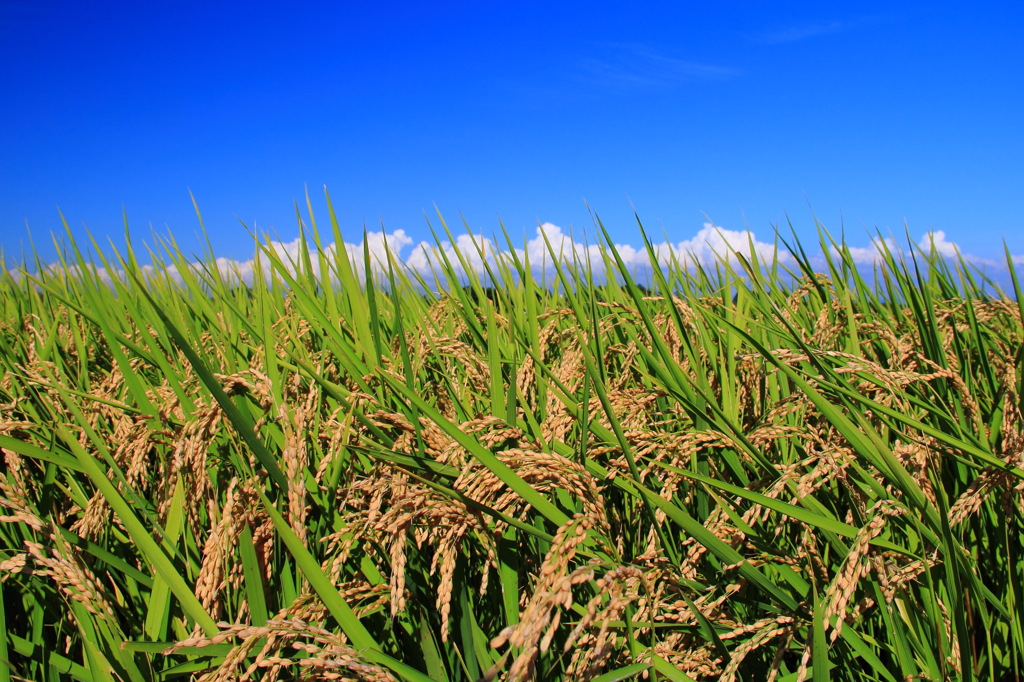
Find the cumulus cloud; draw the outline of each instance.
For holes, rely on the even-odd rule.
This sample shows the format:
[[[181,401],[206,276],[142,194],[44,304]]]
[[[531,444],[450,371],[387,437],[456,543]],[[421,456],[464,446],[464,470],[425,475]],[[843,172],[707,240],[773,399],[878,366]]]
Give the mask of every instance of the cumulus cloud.
[[[389,254],[393,263],[427,279],[440,274],[447,260],[458,279],[465,281],[470,272],[486,281],[488,269],[497,273],[496,263],[518,259],[521,263],[528,261],[534,274],[550,278],[554,273],[553,260],[590,271],[600,280],[611,255],[584,234],[574,234],[550,222],[536,226],[533,236],[511,252],[502,242],[480,235],[462,234],[452,242],[415,242],[404,230],[367,232],[365,244],[345,242],[342,246],[358,278],[363,279],[365,263],[364,248],[369,250],[372,273],[379,278],[387,275]],[[628,271],[642,281],[647,280],[654,265],[663,268],[675,263],[682,267],[707,266],[724,261],[737,265],[737,254],[750,258],[751,252],[763,263],[791,264],[793,258],[785,249],[777,251],[775,242],[760,241],[750,230],[731,230],[707,222],[694,236],[677,242],[663,241],[653,245],[654,264],[646,248],[624,243],[614,246]],[[268,279],[273,269],[272,260],[278,261],[292,274],[301,269],[307,256],[314,276],[322,279],[320,256],[311,242],[306,241],[307,254],[302,254],[303,242],[297,238],[291,241],[268,241],[248,261],[219,257],[212,263],[190,262],[186,265],[196,277],[206,279],[214,267],[221,278],[230,283],[250,284],[260,271]],[[873,239],[869,246],[847,246],[854,264],[861,267],[872,267],[882,262],[886,250],[898,259],[904,256],[904,248],[891,237]],[[916,245],[922,251],[950,258],[960,257],[963,251],[940,230],[924,234]],[[144,277],[164,276],[180,283],[183,279],[176,263],[165,267],[143,266]],[[110,287],[114,278],[124,279],[125,273],[90,265],[93,276]],[[963,254],[965,261],[980,267],[1005,269],[1005,263]],[[76,276],[80,274],[78,267],[52,264],[46,267],[47,274]],[[333,270],[338,244],[331,243],[323,248],[331,271],[327,274],[337,283],[337,275]],[[17,282],[24,274],[19,267],[7,271]],[[816,267],[825,267],[821,255],[812,258]],[[1014,264],[1024,264],[1024,256],[1013,256]]]
[[[307,239],[306,245],[307,253],[302,253],[302,240],[297,238],[291,241],[268,240],[250,260],[239,260],[223,257],[216,258],[214,264],[221,278],[230,283],[251,283],[259,270],[268,278],[276,260],[290,273],[294,274],[302,268],[307,256],[313,275],[320,279],[320,257],[315,245]],[[366,240],[370,253],[372,271],[379,275],[387,272],[387,253],[390,249],[393,258],[397,264],[401,264],[400,251],[414,242],[402,229],[390,233],[378,232],[368,232]],[[342,246],[357,275],[363,278],[364,266],[364,243],[346,243]],[[198,277],[209,273],[209,264],[192,262],[187,265]],[[173,264],[163,269],[164,273],[176,281],[182,281],[182,276],[177,265]],[[338,246],[332,242],[323,249],[328,262],[333,264]],[[151,266],[145,266],[144,271],[148,275],[157,273]]]
[[[789,261],[789,253],[775,253],[775,244],[758,241],[752,232],[729,230],[707,223],[693,238],[676,243],[664,242],[652,245],[658,266],[666,267],[675,262],[682,266],[709,265],[722,260],[737,262],[736,253],[749,256],[752,243],[758,260],[770,262],[777,257],[781,261]],[[553,260],[593,272],[598,278],[605,275],[606,260],[610,257],[601,246],[584,237],[577,237],[556,224],[544,223],[537,227],[534,236],[525,242],[524,248],[514,248],[514,257],[521,262],[529,261],[532,271],[553,274]],[[446,256],[457,274],[464,275],[466,265],[477,275],[485,274],[485,262],[493,263],[501,259],[513,259],[513,253],[496,245],[490,238],[462,234],[454,244],[443,242],[439,245],[421,241],[404,261],[411,269],[426,274],[439,267]],[[615,244],[615,249],[630,274],[648,273],[653,264],[647,249],[627,244]],[[457,257],[461,252],[465,265]]]
[[[447,261],[455,271],[461,275],[466,275],[466,268],[479,275],[486,273],[485,263],[495,263],[498,259],[509,256],[490,239],[482,236],[465,234],[457,237],[455,243],[444,241],[438,245],[423,241],[416,245],[410,254],[404,261],[405,265],[415,271],[425,274],[441,270]]]
[[[114,270],[113,274],[105,267],[92,264],[86,264],[85,269],[96,279],[108,286],[113,286],[113,277],[123,278],[123,271],[118,270]],[[51,263],[45,266],[46,273],[53,276],[74,277],[82,276],[83,270],[78,264],[71,264],[66,266],[58,262],[56,263]]]
[[[929,253],[933,250],[937,253],[947,258],[956,258],[961,257],[970,264],[983,268],[1005,268],[1005,261],[999,261],[970,254],[965,254],[957,243],[947,240],[944,231],[939,230],[927,233],[923,236],[918,245],[925,253]]]
[[[919,243],[919,247],[926,252],[933,250],[942,255],[948,258],[955,258],[960,252],[958,245],[946,239],[945,231],[938,231],[926,233]]]
[[[966,262],[981,268],[1005,268],[1004,262],[965,253],[957,243],[948,239],[944,231],[939,230],[925,233],[915,245],[925,254],[936,254],[948,259],[963,258]],[[906,254],[906,248],[891,237],[880,239],[876,237],[871,240],[871,245],[864,247],[846,245],[855,265],[869,267],[882,263],[886,250],[898,260]],[[839,250],[832,246],[831,253],[838,258]],[[1017,257],[1013,258],[1017,263]]]
[[[857,266],[873,266],[882,262],[887,251],[891,254],[898,257],[900,250],[894,239],[890,237],[883,239],[873,238],[869,247],[846,246],[852,260]],[[839,250],[835,247],[830,247],[833,257],[839,257]]]
[[[771,262],[777,258],[782,262],[788,262],[791,258],[787,252],[776,253],[776,244],[757,241],[754,232],[729,230],[706,223],[696,236],[675,246],[676,257],[685,265],[691,265],[694,261],[702,265],[708,265],[720,260],[735,259],[735,254],[749,255],[752,243],[754,253],[760,261]]]

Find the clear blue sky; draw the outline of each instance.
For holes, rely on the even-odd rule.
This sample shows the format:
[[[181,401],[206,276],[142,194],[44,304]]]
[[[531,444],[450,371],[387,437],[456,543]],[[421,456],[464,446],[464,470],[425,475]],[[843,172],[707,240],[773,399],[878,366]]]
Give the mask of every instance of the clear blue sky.
[[[247,259],[253,248],[235,216],[291,240],[296,233],[293,204],[307,183],[319,208],[326,183],[348,238],[355,242],[364,224],[428,239],[423,213],[436,205],[455,224],[461,211],[475,231],[495,231],[500,217],[513,234],[533,234],[538,221],[579,228],[591,225],[584,199],[602,216],[617,241],[637,243],[630,200],[648,226],[676,242],[693,238],[708,215],[723,228],[752,230],[763,240],[788,213],[800,232],[812,234],[811,209],[837,233],[843,220],[851,244],[867,245],[866,227],[901,233],[905,219],[914,238],[938,229],[968,253],[997,258],[1004,238],[1016,255],[1024,252],[1024,10],[1014,2],[975,8],[965,3],[849,3],[680,3],[424,2],[410,3],[56,3],[45,0],[0,0],[0,243],[9,259],[21,251],[27,220],[45,255],[48,232],[59,228],[58,204],[73,226],[121,241],[123,203],[138,239],[148,238],[149,225],[172,230],[186,249],[198,249],[188,187],[196,194],[218,255]]]

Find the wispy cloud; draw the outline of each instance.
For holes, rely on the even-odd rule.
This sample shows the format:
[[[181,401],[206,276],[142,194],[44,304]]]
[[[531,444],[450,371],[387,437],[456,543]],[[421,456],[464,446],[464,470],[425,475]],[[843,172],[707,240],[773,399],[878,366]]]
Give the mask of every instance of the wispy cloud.
[[[738,71],[730,67],[682,59],[643,45],[607,45],[599,56],[593,56],[582,59],[579,63],[578,78],[590,84],[614,90],[641,90],[666,89],[690,82],[722,79],[736,75]]]
[[[768,31],[759,36],[759,41],[768,44],[779,44],[799,41],[820,36],[838,33],[852,28],[861,22],[853,21],[828,21],[830,22],[810,23],[800,24]]]

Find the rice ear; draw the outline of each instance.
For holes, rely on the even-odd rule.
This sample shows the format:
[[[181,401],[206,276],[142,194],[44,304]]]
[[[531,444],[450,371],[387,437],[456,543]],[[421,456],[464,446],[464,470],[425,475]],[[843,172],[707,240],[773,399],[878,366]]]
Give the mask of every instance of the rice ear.
[[[251,281],[217,261],[186,258],[169,234],[154,247],[148,268],[131,249],[91,257],[70,238],[57,266],[19,277],[0,271],[0,578],[4,592],[0,649],[21,679],[106,677],[140,682],[190,671],[199,679],[610,680],[628,676],[678,680],[795,679],[886,680],[1019,674],[1024,648],[1019,626],[1019,519],[1024,511],[1020,301],[998,293],[984,275],[913,249],[902,255],[883,241],[875,282],[857,270],[848,247],[822,233],[820,261],[797,241],[783,240],[775,263],[737,243],[707,262],[643,240],[652,268],[643,282],[597,219],[602,241],[583,258],[554,244],[497,252],[472,234],[458,240],[443,221],[430,272],[410,271],[392,251],[378,263],[368,242],[350,253],[336,215],[329,209],[334,245],[324,242],[307,199],[295,251],[256,237]]]

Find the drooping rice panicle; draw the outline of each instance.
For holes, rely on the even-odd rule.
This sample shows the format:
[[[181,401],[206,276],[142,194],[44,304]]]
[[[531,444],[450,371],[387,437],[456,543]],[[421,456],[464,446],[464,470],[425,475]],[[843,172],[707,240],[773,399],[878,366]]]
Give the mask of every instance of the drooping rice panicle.
[[[645,248],[663,268],[631,272],[598,223],[602,246],[588,261],[549,248],[541,264],[504,233],[505,252],[478,238],[435,250],[430,273],[324,244],[308,198],[297,259],[262,242],[249,280],[211,259],[192,263],[169,236],[142,267],[130,243],[123,252],[84,249],[70,237],[56,267],[15,275],[0,263],[0,682],[8,680],[439,680],[792,680],[1017,679],[1024,669],[1024,600],[1024,437],[1021,414],[1024,336],[1019,287],[1006,296],[966,261],[884,243],[873,274],[858,271],[848,248],[822,231],[817,261],[796,241],[780,239],[774,261],[742,248],[708,264]],[[341,245],[341,232],[331,209],[329,234]],[[438,233],[457,243],[442,219]]]

